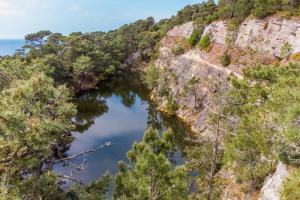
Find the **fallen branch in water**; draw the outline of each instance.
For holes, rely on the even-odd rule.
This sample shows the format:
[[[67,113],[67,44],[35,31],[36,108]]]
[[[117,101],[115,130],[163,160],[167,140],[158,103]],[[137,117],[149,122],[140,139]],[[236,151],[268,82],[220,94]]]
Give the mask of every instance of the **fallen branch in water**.
[[[62,179],[70,180],[77,183],[81,185],[85,185],[84,184],[83,182],[70,177],[65,175],[58,175],[56,176]]]
[[[99,146],[85,151],[69,157],[59,159],[55,161],[54,162],[54,163],[58,163],[69,160],[79,157],[85,154],[96,152],[99,150],[104,149],[104,148],[109,146],[113,144],[111,142],[108,142],[104,143],[105,144]]]

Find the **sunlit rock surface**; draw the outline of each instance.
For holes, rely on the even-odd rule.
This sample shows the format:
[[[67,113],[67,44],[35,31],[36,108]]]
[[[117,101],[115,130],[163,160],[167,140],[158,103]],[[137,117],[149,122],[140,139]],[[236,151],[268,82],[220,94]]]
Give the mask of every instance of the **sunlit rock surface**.
[[[211,34],[210,35],[212,36],[211,41],[214,43],[220,44],[226,46],[227,27],[227,23],[224,21],[217,21],[212,23],[207,26],[206,27],[203,33],[203,35]]]
[[[261,191],[261,197],[258,199],[261,200],[279,200],[281,199],[280,192],[283,182],[288,175],[288,172],[285,165],[283,163],[279,163],[279,164],[277,167],[276,171],[273,176],[269,177],[266,181]]]
[[[300,51],[300,21],[292,19],[288,20],[275,17],[271,17],[263,20],[253,19],[249,19],[245,21],[241,24],[238,36],[235,44],[237,47],[244,48],[249,47],[260,53],[265,53],[273,55],[277,57],[282,57],[282,48],[286,42],[288,44],[291,46],[289,53],[290,54]]]
[[[183,37],[187,39],[192,33],[194,29],[193,24],[193,22],[188,22],[188,23],[178,26],[176,26],[167,33],[167,37]]]

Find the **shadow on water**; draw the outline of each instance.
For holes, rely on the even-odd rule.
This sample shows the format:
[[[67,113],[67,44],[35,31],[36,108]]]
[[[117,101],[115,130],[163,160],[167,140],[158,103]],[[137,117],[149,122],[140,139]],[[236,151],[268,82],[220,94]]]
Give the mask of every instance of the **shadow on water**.
[[[171,128],[175,134],[176,142],[178,149],[171,157],[172,162],[179,164],[184,162],[182,154],[180,150],[184,148],[184,138],[188,133],[189,130],[185,124],[173,117],[166,116],[156,110],[155,105],[151,103],[148,97],[149,93],[145,87],[141,83],[139,76],[132,74],[107,84],[98,86],[100,89],[87,92],[80,95],[76,100],[78,111],[73,120],[77,127],[73,132],[74,139],[67,154],[72,155],[77,154],[105,143],[109,141],[114,144],[110,146],[94,153],[87,154],[72,160],[72,164],[62,163],[55,165],[54,169],[56,173],[69,176],[87,183],[99,178],[107,171],[113,174],[117,172],[117,164],[120,160],[128,162],[126,155],[134,142],[138,142],[142,140],[144,131],[150,126],[155,128],[162,132],[163,131]],[[74,165],[80,165],[84,166],[84,170],[74,170]]]

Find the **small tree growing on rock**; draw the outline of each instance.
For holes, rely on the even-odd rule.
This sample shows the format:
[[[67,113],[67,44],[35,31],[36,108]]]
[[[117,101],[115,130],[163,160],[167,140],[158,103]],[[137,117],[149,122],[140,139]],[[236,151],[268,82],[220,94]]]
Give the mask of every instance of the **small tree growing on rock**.
[[[192,33],[188,40],[190,46],[193,47],[199,42],[201,35],[202,32],[204,32],[199,30],[201,29],[195,29]]]
[[[186,84],[184,87],[184,92],[188,94],[192,94],[192,95],[194,98],[194,108],[197,109],[199,108],[199,102],[202,102],[206,95],[206,94],[207,93],[203,94],[201,98],[200,95],[199,91],[201,80],[200,78],[193,76]]]
[[[226,50],[221,57],[221,62],[224,67],[225,67],[229,66],[231,62],[231,58],[229,54],[228,55],[228,51]]]
[[[203,36],[199,42],[199,45],[201,49],[206,50],[208,49],[211,44],[210,38],[211,37],[207,34]]]
[[[292,53],[293,49],[292,45],[287,42],[286,41],[282,47],[281,46],[281,50],[280,54],[281,58],[285,58],[287,57]]]

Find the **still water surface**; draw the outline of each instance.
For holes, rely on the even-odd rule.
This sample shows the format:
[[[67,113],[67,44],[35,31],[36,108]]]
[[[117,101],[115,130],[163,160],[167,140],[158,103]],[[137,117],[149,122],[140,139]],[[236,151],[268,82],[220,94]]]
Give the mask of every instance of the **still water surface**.
[[[181,142],[187,133],[188,128],[180,121],[172,117],[165,116],[156,110],[154,105],[149,100],[148,93],[142,85],[140,79],[136,76],[130,75],[108,85],[102,86],[106,90],[97,90],[82,94],[77,100],[78,114],[73,118],[77,125],[76,129],[73,133],[75,139],[71,145],[68,155],[73,155],[100,145],[108,141],[114,144],[102,150],[82,156],[71,161],[74,164],[79,165],[84,162],[84,170],[79,171],[73,170],[74,167],[62,163],[55,166],[55,170],[57,174],[67,175],[87,183],[99,178],[107,171],[113,174],[117,172],[118,168],[117,165],[120,160],[127,162],[126,154],[134,142],[138,142],[142,140],[144,131],[151,125],[161,131],[172,128],[175,134],[178,150],[172,157],[172,162],[183,163],[182,154],[180,150],[185,145]]]

